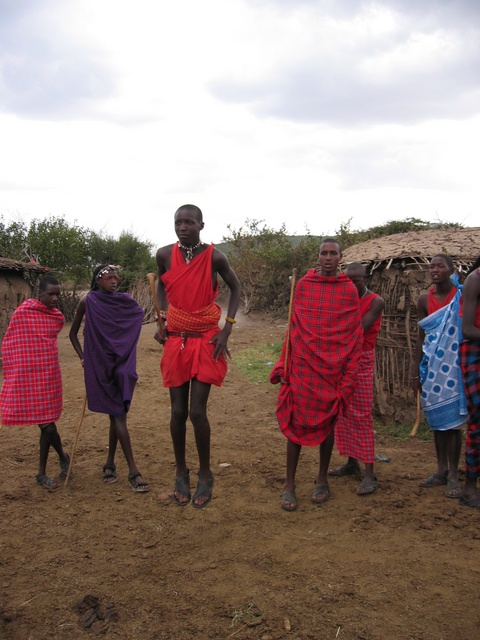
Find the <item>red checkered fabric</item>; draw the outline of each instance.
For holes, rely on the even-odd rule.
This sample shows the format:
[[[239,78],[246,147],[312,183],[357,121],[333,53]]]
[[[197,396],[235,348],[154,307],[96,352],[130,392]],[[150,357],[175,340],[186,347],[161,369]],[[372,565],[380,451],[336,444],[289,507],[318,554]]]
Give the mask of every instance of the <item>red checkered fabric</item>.
[[[363,351],[359,362],[358,381],[356,388],[344,413],[339,418],[335,425],[335,442],[340,455],[352,457],[365,463],[374,463],[375,434],[372,413],[374,394],[374,386],[373,381],[375,358],[375,350],[369,351]]]
[[[64,317],[58,309],[50,309],[36,299],[29,299],[22,303],[13,314],[2,343],[3,373],[4,377],[2,389],[0,393],[0,408],[2,423],[6,425],[24,425],[54,422],[61,416],[63,402],[61,373],[59,365],[57,337],[64,324]]]
[[[298,282],[294,296],[290,336],[290,353],[287,365],[287,384],[282,384],[277,401],[277,417],[280,428],[286,437],[297,445],[315,446],[324,441],[331,431],[341,409],[346,406],[356,386],[358,365],[362,347],[363,335],[357,290],[349,279],[342,273],[337,277],[320,276],[313,268]],[[277,383],[284,374],[285,343],[280,360],[273,369],[270,378],[272,383]]]

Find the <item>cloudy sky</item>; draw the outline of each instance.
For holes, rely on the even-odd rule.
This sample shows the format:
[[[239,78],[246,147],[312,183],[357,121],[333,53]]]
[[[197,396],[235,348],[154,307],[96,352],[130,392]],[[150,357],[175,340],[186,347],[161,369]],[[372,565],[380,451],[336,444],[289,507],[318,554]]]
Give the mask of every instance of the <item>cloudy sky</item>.
[[[408,217],[479,225],[480,181],[478,176],[480,139],[480,0],[459,0],[171,0],[0,0],[0,214],[6,221],[64,215],[68,221],[116,236],[125,229],[158,246],[174,241],[173,214],[180,204],[193,203],[202,208],[206,224],[203,240],[218,242],[227,233],[227,224],[239,229],[247,218],[262,220],[276,229],[284,222],[289,233],[332,233],[350,219],[354,230]]]

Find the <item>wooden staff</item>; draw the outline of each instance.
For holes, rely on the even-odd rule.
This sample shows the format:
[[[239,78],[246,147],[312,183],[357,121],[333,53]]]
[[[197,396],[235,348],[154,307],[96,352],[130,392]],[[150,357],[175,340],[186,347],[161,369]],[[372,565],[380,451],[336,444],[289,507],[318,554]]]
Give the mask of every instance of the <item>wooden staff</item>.
[[[290,341],[290,333],[292,312],[294,292],[295,288],[297,270],[294,268],[292,272],[291,281],[291,288],[288,313],[287,330],[286,342],[284,364],[284,374],[286,377],[288,369],[288,365]]]
[[[416,419],[410,434],[410,437],[413,438],[416,436],[418,429],[420,421],[420,391],[417,391],[416,400]]]
[[[70,462],[64,484],[64,487],[66,487],[71,474],[75,452],[79,437],[80,430],[83,420],[85,412],[86,407],[87,397],[85,393],[84,399],[83,406],[80,419],[77,428],[74,442],[70,458]]]
[[[153,300],[156,312],[157,318],[157,323],[160,335],[162,339],[166,339],[164,328],[162,321],[161,315],[161,311],[158,305],[156,286],[156,282],[157,276],[155,273],[148,273],[147,278],[149,282]]]

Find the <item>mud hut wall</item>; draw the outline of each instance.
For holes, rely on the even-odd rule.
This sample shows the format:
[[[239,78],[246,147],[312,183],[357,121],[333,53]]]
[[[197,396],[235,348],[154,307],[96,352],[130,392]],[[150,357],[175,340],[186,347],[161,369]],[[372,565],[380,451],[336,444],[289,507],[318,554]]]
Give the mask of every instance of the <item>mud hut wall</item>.
[[[369,279],[369,288],[384,298],[385,305],[382,323],[377,339],[375,373],[376,408],[384,420],[411,420],[413,408],[412,392],[410,388],[410,372],[415,350],[418,328],[418,317],[416,305],[419,296],[430,287],[429,270],[420,267],[405,269],[400,261],[399,264],[392,263],[389,268],[377,268]]]
[[[24,278],[20,272],[16,271],[0,270],[0,341],[2,340],[11,318],[16,308],[26,299],[32,297],[32,287]]]

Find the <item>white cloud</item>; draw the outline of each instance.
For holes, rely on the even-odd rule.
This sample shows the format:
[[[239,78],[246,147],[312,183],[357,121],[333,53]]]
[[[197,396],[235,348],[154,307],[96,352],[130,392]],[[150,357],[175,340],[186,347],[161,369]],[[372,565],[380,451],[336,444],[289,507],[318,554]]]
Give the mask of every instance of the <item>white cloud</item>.
[[[264,219],[273,227],[285,222],[290,232],[332,233],[342,222],[353,216],[353,227],[364,227],[407,216],[448,219],[474,224],[480,194],[475,172],[479,139],[479,3],[467,0],[425,0],[421,3],[326,0],[310,1],[185,0],[177,3],[164,0],[41,0],[0,4],[0,176],[0,214],[27,218],[61,214],[85,226],[115,234],[126,228],[159,245],[173,241],[173,213],[180,204],[191,201],[205,210],[205,239],[220,241],[229,224],[237,228],[248,218]]]

